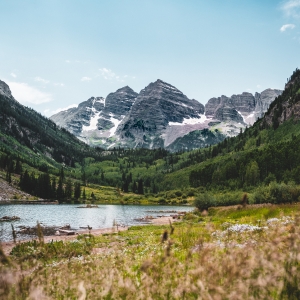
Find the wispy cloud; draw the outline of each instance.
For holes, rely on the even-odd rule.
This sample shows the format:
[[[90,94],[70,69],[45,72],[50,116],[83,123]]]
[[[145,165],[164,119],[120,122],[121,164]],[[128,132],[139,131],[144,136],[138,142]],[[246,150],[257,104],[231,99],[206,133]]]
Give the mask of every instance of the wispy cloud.
[[[89,77],[82,77],[81,80],[81,81],[85,82],[83,81],[90,81],[93,79]]]
[[[66,85],[63,83],[55,83],[52,85],[57,86],[61,86],[62,87]]]
[[[281,6],[281,8],[285,14],[285,15],[298,18],[300,17],[300,0],[287,0],[289,1],[284,1]]]
[[[11,72],[10,75],[15,78],[18,76],[14,73],[12,72]]]
[[[44,114],[48,116],[51,116],[58,113],[62,111],[65,111],[71,108],[77,108],[78,106],[78,104],[72,104],[64,108],[59,108],[55,110],[48,109],[44,110]]]
[[[51,95],[47,93],[42,92],[35,88],[25,83],[18,82],[14,82],[6,81],[10,88],[12,92],[12,94],[16,100],[23,104],[29,104],[27,103],[34,104],[40,104],[48,102],[50,102],[53,100]]]
[[[287,30],[288,29],[294,29],[296,26],[293,24],[287,24],[283,25],[280,29],[281,32],[283,32]]]
[[[104,79],[108,80],[117,79],[118,81],[119,77],[119,76],[114,73],[111,69],[104,68],[100,68],[99,70]]]
[[[51,81],[42,78],[40,77],[35,77],[34,80],[38,82],[45,83],[43,84],[47,84]]]

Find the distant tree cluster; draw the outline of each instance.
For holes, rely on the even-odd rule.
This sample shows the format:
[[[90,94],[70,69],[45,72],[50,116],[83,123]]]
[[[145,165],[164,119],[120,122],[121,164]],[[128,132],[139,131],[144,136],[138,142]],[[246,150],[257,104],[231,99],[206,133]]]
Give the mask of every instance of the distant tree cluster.
[[[22,164],[19,158],[19,156],[15,161],[11,156],[4,154],[2,154],[0,158],[0,168],[5,170],[6,172],[6,182],[7,180],[10,184],[11,182],[11,174],[13,173],[17,174],[21,174],[22,170]]]
[[[65,180],[63,167],[60,172],[58,182],[56,181],[56,177],[52,176],[52,179],[48,173],[42,173],[39,175],[37,177],[33,171],[30,175],[27,170],[21,174],[20,181],[19,185],[22,190],[32,195],[45,199],[53,199],[57,200],[61,202],[64,201],[69,202],[73,199],[78,200],[81,195],[81,185],[78,181],[73,184],[70,179]]]

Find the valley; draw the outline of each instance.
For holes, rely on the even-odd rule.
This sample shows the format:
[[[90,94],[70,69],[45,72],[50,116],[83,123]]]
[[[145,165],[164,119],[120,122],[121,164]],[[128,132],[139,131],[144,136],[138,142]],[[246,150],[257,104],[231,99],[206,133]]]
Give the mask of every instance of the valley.
[[[18,103],[12,96],[7,85],[1,81],[0,142],[0,174],[1,200],[16,201],[46,199],[58,200],[59,205],[0,205],[0,212],[17,214],[18,208],[22,218],[6,224],[2,240],[10,241],[4,252],[0,245],[1,274],[11,274],[15,279],[11,282],[7,276],[0,277],[1,286],[7,287],[1,293],[6,300],[31,295],[34,286],[39,286],[39,297],[49,296],[55,299],[67,296],[72,298],[88,293],[92,299],[101,298],[122,298],[135,299],[137,294],[144,298],[175,298],[179,295],[194,299],[199,292],[208,297],[224,298],[225,294],[240,299],[251,296],[260,299],[297,299],[299,277],[297,256],[299,241],[299,210],[300,188],[299,165],[300,127],[298,110],[300,82],[300,72],[297,68],[289,79],[285,89],[269,106],[266,112],[251,126],[242,128],[232,137],[226,136],[218,144],[210,145],[194,142],[199,138],[198,131],[192,131],[176,142],[180,145],[199,145],[199,149],[172,152],[162,147],[151,149],[140,147],[128,148],[114,147],[107,149],[99,147],[91,147],[63,128],[32,110]],[[27,220],[29,227],[40,221],[61,226],[66,221],[72,222],[75,229],[88,225],[98,229],[111,228],[100,234],[89,232],[78,232],[74,237],[48,240],[36,224],[36,239],[23,242],[14,229]],[[169,214],[170,210],[186,210],[178,222],[158,225],[147,225],[135,220],[147,220]],[[222,123],[232,125],[232,113],[227,108],[217,117],[227,119],[212,124],[211,128],[203,128],[200,133],[210,140],[219,130],[213,127]],[[194,126],[196,117],[182,119],[183,126],[174,115],[170,127]],[[112,133],[118,132],[122,123],[134,127],[131,119],[124,116],[124,121],[113,121]],[[90,129],[97,126],[93,117],[83,125]],[[103,105],[103,98],[91,99],[92,105]],[[78,205],[88,205],[95,208],[77,209]],[[141,122],[139,126],[148,131],[148,124]],[[18,241],[13,248],[11,244],[12,237]],[[118,227],[124,223],[126,227],[119,231]],[[203,125],[207,120],[208,116],[202,117]],[[199,285],[200,276],[202,281],[203,289]],[[95,286],[100,284],[101,288],[97,290]],[[233,112],[240,122],[240,117]],[[238,290],[240,297],[235,297]]]

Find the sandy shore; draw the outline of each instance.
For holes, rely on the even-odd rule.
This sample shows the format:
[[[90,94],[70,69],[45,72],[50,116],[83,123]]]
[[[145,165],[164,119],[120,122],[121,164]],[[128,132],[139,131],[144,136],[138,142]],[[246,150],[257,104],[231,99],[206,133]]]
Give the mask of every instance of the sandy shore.
[[[86,234],[90,233],[96,236],[103,234],[115,233],[118,231],[123,231],[128,230],[128,227],[124,227],[118,226],[119,227],[111,228],[97,229],[93,229],[89,231],[87,230],[83,230],[77,231],[75,235],[46,236],[45,235],[44,240],[47,244],[47,242],[56,241],[68,241],[76,239],[78,234]],[[151,223],[155,225],[165,225],[173,222],[179,220],[175,220],[171,217],[159,217],[161,218],[156,218],[151,220]],[[0,244],[3,250],[6,255],[10,255],[9,254],[15,245],[14,242],[1,242]],[[21,241],[17,241],[20,242],[25,242],[29,240],[23,240]]]

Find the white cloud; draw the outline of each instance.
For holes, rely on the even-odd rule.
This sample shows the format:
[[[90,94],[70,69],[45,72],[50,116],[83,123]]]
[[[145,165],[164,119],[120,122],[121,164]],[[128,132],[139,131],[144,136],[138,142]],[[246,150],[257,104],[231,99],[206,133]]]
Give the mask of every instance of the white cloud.
[[[287,0],[289,1],[284,1],[282,5],[281,4],[281,8],[287,16],[289,16],[296,17],[296,18],[300,17],[300,0]]]
[[[113,79],[117,79],[117,75],[110,69],[104,68],[100,68],[99,70],[104,79],[109,80]]]
[[[89,77],[83,77],[82,76],[81,81],[90,81],[93,79]]]
[[[11,72],[10,75],[15,78],[18,76],[14,73],[12,72]]]
[[[104,68],[100,68],[99,70],[101,73],[101,75],[104,79],[109,80],[115,80],[120,82],[124,82],[124,79],[121,78],[128,78],[128,75],[122,76],[120,76],[116,74],[110,69]]]
[[[60,112],[63,111],[67,110],[71,108],[77,108],[78,106],[78,104],[72,104],[64,108],[59,108],[55,110],[52,110],[48,109],[44,110],[44,113],[47,115],[51,116]]]
[[[294,29],[295,27],[295,25],[293,24],[286,24],[284,25],[280,28],[281,33],[282,32],[283,32],[287,30],[288,29]]]
[[[50,102],[53,100],[51,95],[40,91],[36,88],[32,87],[25,83],[15,82],[6,81],[10,88],[12,92],[12,94],[16,100],[23,104],[29,104],[27,103],[34,104],[39,104],[43,103]]]
[[[45,83],[43,84],[47,84],[51,81],[42,78],[40,77],[35,77],[34,80],[38,82]]]

